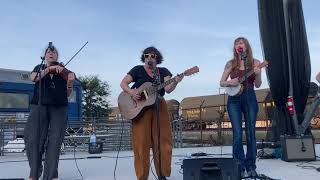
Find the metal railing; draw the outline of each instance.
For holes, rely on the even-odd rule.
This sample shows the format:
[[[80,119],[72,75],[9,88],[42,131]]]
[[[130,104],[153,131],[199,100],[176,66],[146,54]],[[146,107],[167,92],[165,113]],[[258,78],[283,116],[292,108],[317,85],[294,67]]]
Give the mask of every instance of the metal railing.
[[[66,130],[63,144],[62,149],[63,152],[76,150],[77,151],[88,151],[88,146],[90,137],[94,131],[97,138],[97,142],[103,142],[103,151],[116,151],[119,147],[121,138],[121,150],[131,150],[131,121],[110,121],[102,122],[97,119],[91,118],[86,120],[82,119],[77,121],[75,120],[68,122]],[[4,120],[0,120],[0,155],[4,155],[8,153],[20,153],[25,151],[25,147],[23,138],[24,136],[24,129],[27,121],[8,122]]]
[[[231,145],[232,143],[232,130],[230,121],[223,121],[218,119],[212,120],[201,120],[203,121],[195,120],[188,120],[181,118],[172,122],[172,127],[174,147],[199,147],[210,146]],[[257,128],[257,139],[263,139],[266,135],[268,127],[264,127],[262,128]],[[270,125],[270,123],[265,120],[258,120],[256,124],[266,124]],[[243,136],[243,142],[245,142],[245,133]],[[244,129],[244,123],[243,126]]]
[[[72,151],[76,148],[76,151],[88,151],[88,145],[91,134],[94,132],[97,138],[97,142],[103,142],[103,151],[117,151],[120,145],[120,140],[122,136],[121,150],[131,150],[131,121],[118,119],[117,120],[107,121],[101,118],[88,118],[84,119],[74,119],[68,122],[65,134],[62,150],[64,152]],[[231,145],[232,143],[232,130],[229,120],[223,120],[218,118],[204,121],[190,120],[180,118],[171,122],[172,131],[173,145],[175,148],[208,146]],[[11,121],[6,121],[0,118],[0,156],[11,153],[20,153],[25,151],[24,147],[23,134],[26,121],[20,120],[15,122]],[[257,141],[265,138],[270,122],[265,120],[257,120],[267,125],[267,127],[261,128],[257,128]],[[320,130],[316,128],[313,130],[316,142],[320,142]],[[317,126],[320,118],[317,115],[311,126]],[[245,134],[242,139],[245,143]]]

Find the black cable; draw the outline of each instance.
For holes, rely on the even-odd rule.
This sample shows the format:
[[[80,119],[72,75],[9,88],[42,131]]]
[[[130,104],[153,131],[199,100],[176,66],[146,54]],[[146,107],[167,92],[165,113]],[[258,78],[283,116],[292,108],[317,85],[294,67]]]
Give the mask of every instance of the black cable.
[[[76,158],[77,160],[84,159],[92,159],[103,158],[114,159],[118,158],[119,159],[124,158],[128,158],[128,159],[133,157],[135,156],[118,156],[120,157],[112,156],[90,156],[86,157],[82,157]],[[24,160],[20,160],[4,161],[0,161],[0,164],[11,163],[27,162],[28,160],[26,159]],[[74,158],[63,158],[59,159],[59,161],[70,160],[74,160]]]
[[[78,165],[75,150],[76,152],[76,145],[74,141],[74,154],[73,152],[75,164],[79,174],[80,174],[81,178],[81,180],[83,180],[83,176],[80,169],[79,169]]]
[[[130,155],[132,156],[99,156],[102,157],[112,159],[119,159],[128,158],[132,158],[135,156]]]
[[[158,155],[156,154],[155,153],[152,157],[151,161],[150,166],[151,171],[155,179],[158,180],[158,178],[155,174],[153,169],[152,166],[154,160],[154,156]],[[185,155],[181,155],[177,154],[179,155],[172,155],[172,157],[188,157]],[[178,163],[181,163],[181,164],[177,164],[178,162],[175,162],[175,165],[180,165],[180,166],[183,164],[181,162]],[[182,167],[179,171],[181,174],[181,171]]]
[[[84,159],[95,159],[100,158],[117,159],[115,158],[122,159],[127,159],[135,157],[131,155],[129,156],[109,156],[105,155],[103,156],[94,156],[80,157],[76,158],[77,160]],[[24,160],[20,160],[4,161],[0,161],[0,164],[11,163],[16,163],[29,161],[26,159]],[[179,155],[172,155],[172,157],[186,157],[188,156],[181,154],[177,154]],[[74,158],[60,158],[59,161],[70,160],[74,160]],[[217,156],[221,155],[220,153],[218,154],[206,154],[208,155],[212,155]],[[230,153],[231,154],[225,153],[227,154],[221,154],[224,155],[233,155]],[[150,156],[152,156],[151,154]]]
[[[215,153],[217,154],[213,153],[208,154],[206,155],[213,156],[223,156],[223,155],[227,156],[231,156],[234,154],[230,153]]]
[[[114,176],[114,180],[116,180],[116,171],[118,163],[119,155],[121,149],[122,143],[123,134],[124,128],[124,120],[122,116],[121,127],[121,132],[120,141],[117,153],[115,165],[114,170],[114,174],[113,172]]]
[[[86,159],[93,159],[102,158],[115,159],[119,158],[117,159],[127,159],[135,157],[131,155],[127,156],[110,156],[104,155],[102,156],[94,156],[80,157],[76,158],[77,160]],[[0,161],[0,164],[11,163],[27,162],[28,160],[24,159],[26,160],[20,160],[4,161]],[[59,161],[75,160],[74,159],[74,158],[60,158]],[[177,154],[179,155],[172,155],[172,157],[186,157],[188,156],[181,154]],[[210,155],[221,155],[219,154],[207,154]],[[232,155],[230,154],[222,154],[225,155]],[[151,154],[150,157],[152,156]]]
[[[0,161],[0,164],[11,163],[15,163],[24,162],[28,162],[28,160],[14,160],[10,161]]]
[[[313,164],[310,162],[314,162],[312,161],[309,161],[305,162],[301,162],[301,163],[296,165],[296,166],[301,168],[304,169],[314,169],[319,172],[320,172],[320,167],[318,167],[316,166],[319,165],[320,166],[320,164]],[[308,164],[309,165],[304,165],[304,164]]]
[[[270,177],[263,174],[258,174],[258,175],[254,177],[252,176],[248,176],[240,178],[243,179],[249,179],[247,178],[253,179],[251,178],[256,179],[258,178],[260,180],[282,180],[280,179],[275,179]]]
[[[150,164],[150,168],[153,175],[156,180],[158,180],[158,179],[153,170],[152,166],[153,160],[154,162],[154,158],[153,156]],[[160,168],[161,168],[161,167],[160,166]]]

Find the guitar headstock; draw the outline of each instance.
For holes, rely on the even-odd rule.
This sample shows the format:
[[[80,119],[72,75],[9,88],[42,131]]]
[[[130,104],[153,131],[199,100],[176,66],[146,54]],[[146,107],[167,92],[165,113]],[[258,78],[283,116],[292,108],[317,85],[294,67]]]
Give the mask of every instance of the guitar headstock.
[[[183,74],[186,76],[189,76],[199,72],[199,67],[197,66],[195,66],[185,71],[184,72]]]

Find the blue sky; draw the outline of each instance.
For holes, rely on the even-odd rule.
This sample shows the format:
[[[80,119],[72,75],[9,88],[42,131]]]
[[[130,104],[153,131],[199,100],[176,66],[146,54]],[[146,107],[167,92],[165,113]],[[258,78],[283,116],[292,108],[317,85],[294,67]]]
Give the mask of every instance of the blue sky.
[[[60,61],[67,61],[87,40],[89,43],[68,67],[79,75],[87,75],[96,74],[111,85],[112,94],[109,101],[116,106],[117,97],[121,90],[119,84],[123,76],[135,65],[140,63],[139,58],[143,49],[151,45],[156,46],[162,53],[165,60],[162,65],[168,68],[174,75],[196,64],[200,67],[200,73],[191,77],[186,77],[173,93],[166,95],[166,99],[176,99],[180,101],[183,97],[215,94],[219,92],[219,80],[226,61],[231,58],[233,40],[240,35],[249,38],[255,57],[262,60],[262,54],[260,41],[256,0],[204,0],[200,1],[188,0],[89,0],[24,1],[18,0],[2,0],[0,4],[0,20],[1,24],[0,33],[1,40],[0,42],[1,68],[32,70],[35,65],[40,62],[40,57],[48,41],[53,41],[60,51]],[[320,0],[303,0],[303,5],[312,65],[312,80],[320,68],[320,35],[319,14]],[[266,80],[265,71],[263,71],[263,83],[262,88],[267,88],[268,84]]]

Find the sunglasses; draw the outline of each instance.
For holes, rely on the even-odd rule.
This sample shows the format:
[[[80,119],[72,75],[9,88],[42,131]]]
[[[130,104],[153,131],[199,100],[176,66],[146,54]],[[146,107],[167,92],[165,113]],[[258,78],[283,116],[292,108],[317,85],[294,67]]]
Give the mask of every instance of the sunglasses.
[[[157,55],[155,54],[146,53],[148,54],[144,54],[144,58],[149,58],[149,57],[153,58],[153,59],[157,57]]]

